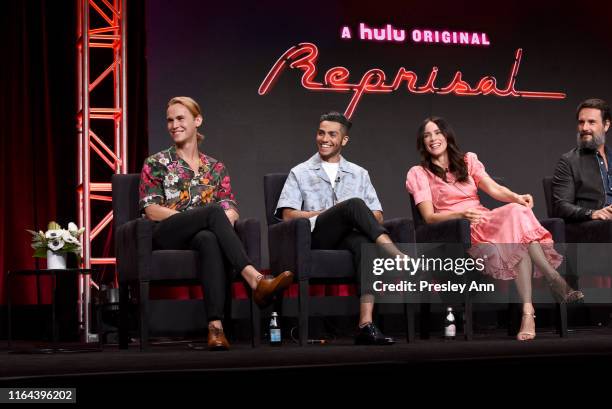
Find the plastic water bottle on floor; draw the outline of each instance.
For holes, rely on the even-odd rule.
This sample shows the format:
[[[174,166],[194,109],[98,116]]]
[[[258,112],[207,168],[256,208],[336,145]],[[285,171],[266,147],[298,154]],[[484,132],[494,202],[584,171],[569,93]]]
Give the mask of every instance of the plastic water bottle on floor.
[[[272,312],[269,329],[270,339],[270,345],[275,346],[280,346],[282,342],[281,334],[281,330],[278,324],[278,315],[276,312]]]
[[[444,322],[444,340],[454,340],[456,335],[456,327],[455,318],[451,307],[447,307],[447,310]]]

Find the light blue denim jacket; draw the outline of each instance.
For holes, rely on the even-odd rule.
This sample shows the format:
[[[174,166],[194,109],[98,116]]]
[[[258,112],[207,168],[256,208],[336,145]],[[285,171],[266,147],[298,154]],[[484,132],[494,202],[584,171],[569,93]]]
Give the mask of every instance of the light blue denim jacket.
[[[341,157],[335,186],[333,190],[327,174],[322,166],[320,155],[317,153],[308,160],[291,169],[280,196],[275,212],[276,217],[282,219],[282,208],[289,208],[307,211],[323,211],[342,201],[353,198],[361,198],[372,211],[382,211],[382,208],[367,171],[363,168]]]

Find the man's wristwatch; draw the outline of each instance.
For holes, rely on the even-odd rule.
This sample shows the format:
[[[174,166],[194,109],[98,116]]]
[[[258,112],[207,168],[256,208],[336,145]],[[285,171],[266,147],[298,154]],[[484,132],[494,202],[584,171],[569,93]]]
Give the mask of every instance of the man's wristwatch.
[[[594,211],[592,209],[588,209],[585,214],[589,219],[592,219],[592,215]]]

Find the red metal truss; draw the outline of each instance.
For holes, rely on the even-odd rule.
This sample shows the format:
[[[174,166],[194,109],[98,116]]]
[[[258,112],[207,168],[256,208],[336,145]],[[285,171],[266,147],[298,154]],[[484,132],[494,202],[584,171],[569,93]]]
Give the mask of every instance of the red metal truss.
[[[79,225],[85,227],[82,239],[82,262],[84,269],[96,264],[114,264],[116,259],[107,257],[96,257],[92,252],[92,242],[112,222],[111,191],[110,175],[114,173],[127,173],[127,116],[126,25],[126,0],[77,0],[77,36],[78,110],[77,114],[78,146],[78,188]],[[87,274],[79,278],[79,319],[82,342],[94,342],[97,335],[90,332],[91,314],[91,287],[96,285]],[[107,168],[108,172],[100,172],[100,166],[92,166],[93,161],[97,156]],[[94,202],[101,204],[109,209],[92,213],[92,206]],[[94,67],[98,71],[102,66],[102,71],[95,74],[91,72]],[[91,103],[95,100],[96,107]],[[108,126],[109,120],[113,127]],[[93,98],[94,91],[98,91]]]

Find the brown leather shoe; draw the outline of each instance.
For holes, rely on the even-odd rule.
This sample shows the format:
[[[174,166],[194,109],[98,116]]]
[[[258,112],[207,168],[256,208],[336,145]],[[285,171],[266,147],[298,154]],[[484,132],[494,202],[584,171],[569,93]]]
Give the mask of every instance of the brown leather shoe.
[[[272,279],[261,278],[259,281],[257,286],[253,293],[253,297],[255,302],[260,308],[264,308],[270,304],[275,294],[282,292],[285,289],[293,282],[293,273],[289,271],[285,271]]]
[[[212,351],[224,351],[229,350],[229,343],[226,338],[222,329],[217,328],[213,327],[209,327],[208,334],[208,349]]]

